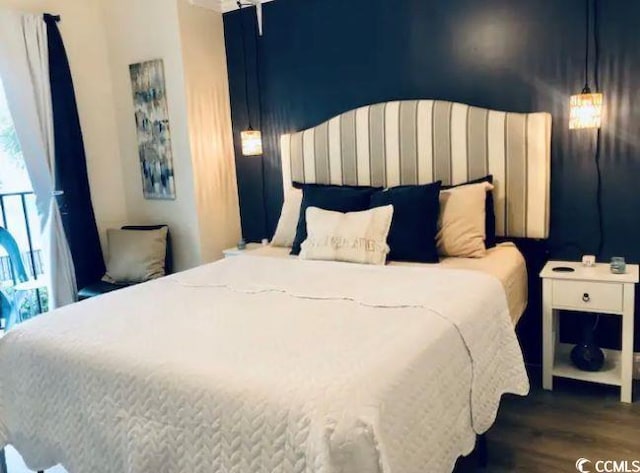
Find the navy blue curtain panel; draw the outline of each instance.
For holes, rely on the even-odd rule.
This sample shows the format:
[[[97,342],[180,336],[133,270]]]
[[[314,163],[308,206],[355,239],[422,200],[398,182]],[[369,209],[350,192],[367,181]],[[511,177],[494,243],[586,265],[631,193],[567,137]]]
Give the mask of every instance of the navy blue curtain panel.
[[[65,48],[57,24],[59,17],[45,14],[44,18],[47,25],[50,75],[54,126],[57,189],[63,192],[57,197],[62,217],[63,224],[74,262],[78,287],[81,288],[100,279],[106,273],[90,193],[82,131],[80,125],[73,83]]]

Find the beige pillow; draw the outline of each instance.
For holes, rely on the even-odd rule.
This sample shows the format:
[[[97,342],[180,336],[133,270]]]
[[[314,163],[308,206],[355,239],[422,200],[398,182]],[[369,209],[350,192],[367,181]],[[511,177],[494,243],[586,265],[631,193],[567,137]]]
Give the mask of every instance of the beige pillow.
[[[108,271],[102,280],[114,283],[138,283],[165,276],[165,262],[168,227],[164,227],[156,230],[121,230],[111,229],[107,230],[108,256],[106,266]]]
[[[300,216],[300,211],[302,200],[302,191],[298,189],[294,189],[286,193],[279,221],[270,245],[277,247],[292,247],[295,239],[298,221]]]
[[[387,238],[390,229],[393,213],[393,205],[389,205],[364,211],[345,213],[323,210],[312,206],[306,210],[307,231],[308,235],[306,240],[301,244],[300,259],[340,261],[365,264],[384,265],[389,249]]]
[[[486,193],[494,188],[491,183],[486,182],[471,184],[440,191],[440,206],[439,229],[437,236],[437,246],[439,254],[446,256],[480,258],[486,255],[485,241],[486,237],[485,220],[485,209]]]

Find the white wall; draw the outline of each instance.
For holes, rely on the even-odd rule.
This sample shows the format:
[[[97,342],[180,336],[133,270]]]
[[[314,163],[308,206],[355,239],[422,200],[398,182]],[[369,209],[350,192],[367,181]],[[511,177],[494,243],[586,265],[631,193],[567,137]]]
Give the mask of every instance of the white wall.
[[[104,237],[106,228],[120,227],[123,223],[139,224],[165,223],[170,226],[174,253],[174,269],[181,270],[220,258],[222,249],[234,245],[240,237],[240,220],[233,148],[223,25],[220,13],[189,5],[187,0],[0,0],[0,6],[39,13],[45,12],[62,15],[60,27],[68,54],[75,87],[85,144],[93,204],[100,233]],[[129,72],[129,64],[157,58],[164,60],[177,196],[175,201],[145,200],[143,196]]]
[[[238,241],[240,234],[239,210],[232,137],[230,109],[222,17],[220,13],[189,5],[186,0],[101,0],[106,29],[123,168],[125,191],[129,220],[144,223],[166,223],[170,225],[174,246],[176,270],[180,270],[220,258],[224,249]],[[177,196],[176,201],[153,201],[143,199],[139,164],[129,72],[129,64],[157,58],[164,60]]]
[[[176,0],[103,0],[101,4],[105,22],[108,26],[106,30],[120,144],[127,209],[130,221],[138,223],[165,223],[169,225],[173,241],[175,270],[181,270],[198,265],[202,260],[200,248],[200,236],[194,191],[193,169],[191,160],[184,74]],[[144,200],[142,189],[129,70],[130,64],[162,57],[164,62],[170,125],[171,129],[176,191],[177,199],[172,201]]]
[[[62,18],[59,26],[64,39],[74,83],[87,158],[87,164],[93,204],[99,230],[103,237],[107,228],[118,227],[125,223],[127,214],[126,208],[123,177],[115,116],[113,93],[110,76],[106,37],[104,33],[104,24],[97,0],[0,0],[0,6],[29,12],[60,14]]]
[[[206,262],[221,258],[223,250],[237,243],[241,234],[237,185],[233,145],[229,91],[223,21],[220,13],[190,5],[186,0],[177,0],[186,84],[186,94],[192,159],[194,170],[194,188],[199,222],[202,260]]]

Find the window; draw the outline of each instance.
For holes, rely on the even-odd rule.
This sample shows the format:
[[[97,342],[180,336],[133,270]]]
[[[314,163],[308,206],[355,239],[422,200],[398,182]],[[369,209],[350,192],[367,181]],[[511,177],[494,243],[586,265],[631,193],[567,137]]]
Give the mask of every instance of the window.
[[[40,236],[40,225],[31,184],[19,141],[9,109],[4,89],[0,79],[0,226],[4,227],[16,241],[19,251],[19,257],[25,269],[28,279],[35,279],[41,276],[43,272]],[[21,320],[46,310],[47,291],[43,289],[25,291],[23,290],[15,291],[16,277],[12,261],[7,250],[0,246],[0,288],[10,302],[18,307]]]
[[[28,175],[23,158],[19,142],[9,110],[5,94],[0,80],[0,194],[23,192],[29,192],[32,190]]]

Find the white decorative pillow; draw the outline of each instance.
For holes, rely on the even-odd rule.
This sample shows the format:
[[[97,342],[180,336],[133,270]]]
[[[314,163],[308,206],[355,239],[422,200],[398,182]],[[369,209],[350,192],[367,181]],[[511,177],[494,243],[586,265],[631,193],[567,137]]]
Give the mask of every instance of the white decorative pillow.
[[[113,283],[139,283],[165,276],[165,263],[168,227],[164,227],[156,230],[121,230],[111,229],[107,230],[108,256],[106,264],[107,272],[102,280]]]
[[[485,238],[486,240],[485,217],[486,193],[494,188],[489,182],[480,182],[482,183],[465,185],[441,191],[440,196],[440,206],[439,229],[437,236],[437,246],[439,254],[446,256],[480,258],[486,255]]]
[[[294,189],[286,193],[279,221],[270,245],[277,247],[292,247],[295,239],[300,212],[302,197],[302,191],[298,189]]]
[[[390,228],[393,215],[393,205],[389,205],[364,211],[345,213],[323,210],[312,206],[306,210],[307,234],[307,239],[301,244],[300,259],[339,261],[365,264],[384,265],[389,249],[387,238]]]

